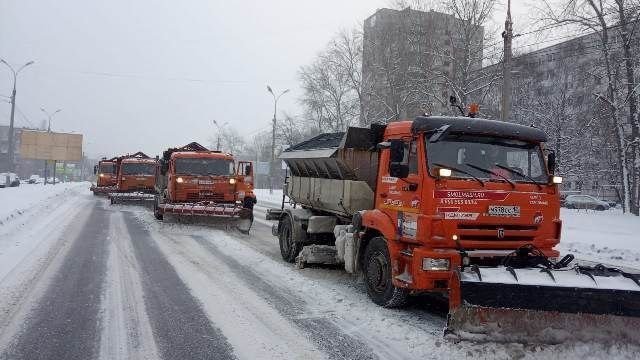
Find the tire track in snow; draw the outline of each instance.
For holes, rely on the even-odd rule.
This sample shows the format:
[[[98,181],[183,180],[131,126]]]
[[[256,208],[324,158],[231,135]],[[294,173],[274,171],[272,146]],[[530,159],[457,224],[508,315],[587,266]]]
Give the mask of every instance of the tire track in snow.
[[[325,354],[316,348],[306,335],[293,325],[241,279],[236,276],[225,264],[211,254],[188,235],[176,234],[171,231],[164,231],[160,233],[153,233],[158,244],[176,270],[191,289],[192,293],[202,301],[205,310],[212,321],[218,324],[236,350],[236,355],[242,359],[266,358],[271,359],[326,359]]]
[[[213,255],[233,270],[235,275],[242,279],[256,292],[273,306],[280,313],[308,335],[313,342],[332,359],[378,359],[378,357],[366,343],[343,332],[339,327],[326,317],[309,315],[306,310],[306,302],[300,297],[287,289],[271,283],[265,280],[249,267],[242,264],[238,261],[220,251],[217,245],[198,235],[194,235],[191,237],[195,240]]]
[[[142,284],[144,292],[145,305],[153,331],[155,340],[162,359],[235,359],[233,349],[222,332],[211,324],[200,305],[157,246],[147,230],[134,218],[132,213],[126,212],[125,222],[132,241],[135,256],[141,267]]]
[[[23,254],[13,254],[9,260],[3,257],[2,261],[8,260],[9,264],[3,264],[12,270],[3,274],[0,280],[0,349],[7,349],[24,324],[30,310],[34,309],[38,301],[47,290],[47,286],[60,267],[73,241],[78,235],[82,229],[82,225],[86,222],[90,211],[84,211],[92,204],[84,199],[76,197],[64,202],[52,211],[39,218],[27,222],[21,226],[27,229],[20,234],[21,239],[27,239],[32,249]],[[59,220],[64,216],[76,220],[70,223]]]
[[[109,223],[108,214],[95,203],[78,236],[74,240],[59,269],[53,277],[46,291],[26,321],[15,343],[11,344],[2,358],[35,360],[40,359],[88,359],[96,357],[99,343],[99,323],[100,297],[106,270],[106,240]]]
[[[132,240],[126,230],[122,212],[118,211],[111,214],[108,250],[107,274],[102,302],[102,330],[100,352],[100,358],[105,360],[128,359],[158,359],[159,357],[152,331],[145,307],[141,280],[139,275],[140,267],[136,260],[132,246]]]

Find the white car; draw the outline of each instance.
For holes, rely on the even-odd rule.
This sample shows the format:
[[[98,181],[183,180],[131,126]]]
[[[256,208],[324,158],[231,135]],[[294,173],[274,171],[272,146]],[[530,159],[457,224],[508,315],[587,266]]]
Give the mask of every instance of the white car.
[[[16,187],[20,185],[20,178],[14,173],[0,173],[0,187]]]
[[[609,209],[610,207],[609,203],[598,199],[592,196],[586,195],[570,195],[566,197],[564,203],[564,207],[572,209],[590,209],[594,210],[603,211]]]

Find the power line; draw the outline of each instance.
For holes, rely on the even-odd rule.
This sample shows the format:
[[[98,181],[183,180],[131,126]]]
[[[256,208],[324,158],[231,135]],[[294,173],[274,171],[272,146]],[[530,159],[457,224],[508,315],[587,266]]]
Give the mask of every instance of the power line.
[[[28,118],[16,104],[16,109],[25,122],[31,126],[32,128],[36,128],[36,127]]]

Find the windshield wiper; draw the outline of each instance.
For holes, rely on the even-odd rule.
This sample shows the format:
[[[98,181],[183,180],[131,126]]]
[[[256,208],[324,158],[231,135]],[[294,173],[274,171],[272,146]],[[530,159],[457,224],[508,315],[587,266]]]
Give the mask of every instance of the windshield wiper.
[[[521,177],[529,180],[535,184],[536,184],[539,189],[543,189],[542,188],[541,184],[534,179],[527,175],[518,171],[505,166],[499,164],[495,164],[495,166],[508,171],[514,174],[521,176]]]
[[[503,175],[492,170],[483,168],[473,164],[467,163],[464,164],[468,166],[485,173],[500,177],[510,184],[514,189],[516,188],[516,184],[512,181]]]
[[[429,142],[432,143],[438,142],[441,138],[449,132],[449,128],[452,126],[448,124],[440,127],[441,128],[436,129],[432,136],[430,137]]]
[[[433,165],[438,167],[450,169],[454,171],[462,173],[470,176],[477,181],[484,187],[485,185],[485,183],[480,179],[475,176],[471,173],[464,170],[460,169],[447,165],[445,165],[437,163],[433,163]]]

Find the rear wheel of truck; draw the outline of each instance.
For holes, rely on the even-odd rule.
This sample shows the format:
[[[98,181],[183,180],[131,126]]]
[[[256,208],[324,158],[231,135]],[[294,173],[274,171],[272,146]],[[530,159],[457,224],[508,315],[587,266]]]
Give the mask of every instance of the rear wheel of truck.
[[[280,247],[281,255],[284,260],[290,263],[294,263],[298,255],[302,249],[302,244],[295,241],[296,239],[295,233],[293,226],[292,219],[288,216],[287,216],[281,221],[280,226],[279,243]]]
[[[378,305],[389,308],[399,307],[405,304],[408,295],[408,291],[394,286],[392,282],[392,271],[390,258],[386,241],[381,237],[375,237],[370,241],[365,250],[362,267],[369,297]]]
[[[161,213],[159,208],[160,196],[156,195],[155,198],[154,204],[154,208],[153,213],[154,211],[154,217],[158,220],[163,220],[163,214]]]

